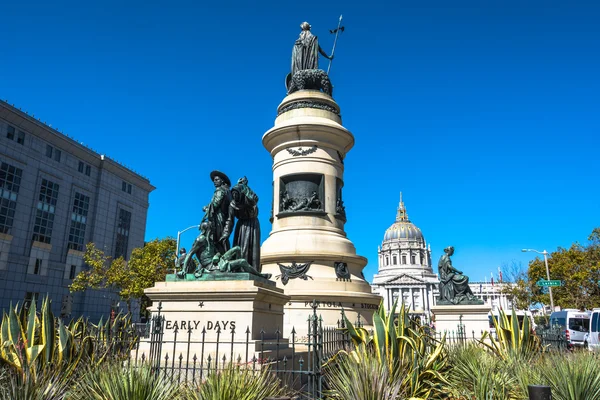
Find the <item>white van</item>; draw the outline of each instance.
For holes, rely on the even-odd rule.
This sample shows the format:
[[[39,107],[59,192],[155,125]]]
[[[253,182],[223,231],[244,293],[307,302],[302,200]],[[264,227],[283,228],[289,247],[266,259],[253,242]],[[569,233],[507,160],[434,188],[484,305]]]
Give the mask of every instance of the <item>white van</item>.
[[[553,328],[559,327],[565,331],[566,339],[568,343],[568,347],[579,346],[584,347],[588,347],[588,334],[590,327],[590,312],[584,311],[579,311],[575,309],[563,309],[565,310],[553,312],[550,317],[550,327]]]
[[[596,308],[591,312],[590,327],[589,333],[587,339],[588,347],[590,351],[596,351],[600,350],[600,309]]]

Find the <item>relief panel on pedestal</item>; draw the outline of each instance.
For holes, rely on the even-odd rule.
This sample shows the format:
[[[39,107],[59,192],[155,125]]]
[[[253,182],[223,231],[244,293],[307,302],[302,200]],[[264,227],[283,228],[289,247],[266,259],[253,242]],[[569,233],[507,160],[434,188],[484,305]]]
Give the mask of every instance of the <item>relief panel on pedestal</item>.
[[[304,173],[302,174],[293,174],[280,177],[280,181],[279,188],[280,192],[279,207],[279,213],[276,217],[283,217],[297,215],[325,215],[324,201],[325,195],[323,174]]]

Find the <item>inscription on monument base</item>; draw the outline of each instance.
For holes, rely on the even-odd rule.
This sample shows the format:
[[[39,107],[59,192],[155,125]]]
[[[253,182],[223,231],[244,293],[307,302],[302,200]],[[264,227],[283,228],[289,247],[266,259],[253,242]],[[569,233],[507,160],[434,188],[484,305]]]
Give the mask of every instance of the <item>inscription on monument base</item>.
[[[348,304],[350,303],[344,305],[342,302],[330,301],[321,301],[315,300],[317,308],[359,308],[364,309],[377,310],[379,306],[375,304],[361,303],[355,304],[357,303]],[[313,301],[304,301],[304,307],[309,308],[313,306]]]
[[[175,320],[176,321],[166,320],[165,323],[165,329],[169,330],[176,329],[180,330],[189,329],[195,330],[197,329],[204,328],[208,331],[222,329],[220,330],[231,329],[236,329],[236,321],[207,321],[189,320],[187,321],[183,320],[179,321]]]

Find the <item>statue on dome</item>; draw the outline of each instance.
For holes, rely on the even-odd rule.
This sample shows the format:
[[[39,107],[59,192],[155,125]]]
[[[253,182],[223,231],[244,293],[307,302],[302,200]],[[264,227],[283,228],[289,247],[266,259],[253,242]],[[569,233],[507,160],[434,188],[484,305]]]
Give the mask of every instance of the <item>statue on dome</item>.
[[[450,246],[444,249],[445,254],[441,256],[438,265],[439,277],[440,281],[439,288],[439,296],[437,304],[441,305],[478,304],[483,304],[483,302],[474,296],[469,285],[469,277],[463,274],[463,272],[458,270],[452,266],[452,262],[450,257],[454,254],[454,248]]]

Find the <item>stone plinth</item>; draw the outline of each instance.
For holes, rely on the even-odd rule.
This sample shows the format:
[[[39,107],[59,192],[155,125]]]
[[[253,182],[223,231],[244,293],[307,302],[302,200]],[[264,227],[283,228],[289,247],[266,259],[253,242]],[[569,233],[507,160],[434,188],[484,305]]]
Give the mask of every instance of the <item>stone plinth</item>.
[[[164,319],[162,342],[162,353],[178,357],[181,352],[186,360],[188,341],[190,341],[190,360],[195,353],[199,359],[203,353],[205,359],[210,353],[214,359],[217,348],[217,341],[220,353],[229,359],[232,353],[235,359],[239,354],[244,360],[248,342],[250,358],[261,351],[274,350],[275,346],[261,346],[261,339],[275,342],[279,336],[279,350],[284,351],[287,347],[287,339],[282,339],[284,306],[290,299],[271,281],[244,273],[231,274],[230,280],[216,280],[226,277],[207,274],[204,281],[186,280],[177,279],[174,275],[167,275],[167,282],[157,282],[154,287],[145,290],[146,295],[152,300],[152,316],[160,314]],[[173,341],[177,342],[174,349]]]
[[[314,299],[320,304],[319,311],[324,320],[324,325],[336,325],[342,306],[351,322],[357,319],[358,312],[367,326],[372,324],[372,314],[379,304],[382,297],[372,293],[371,286],[365,280],[362,272],[367,263],[366,258],[356,254],[356,249],[345,233],[346,214],[343,204],[343,185],[344,159],[354,144],[354,136],[341,123],[340,108],[330,96],[315,90],[302,90],[287,96],[278,107],[278,114],[273,128],[266,132],[262,138],[263,144],[273,158],[273,194],[272,231],[261,247],[262,273],[272,273],[273,278],[291,299],[285,309],[285,332],[288,336],[293,326],[301,337],[306,334],[306,316]],[[285,207],[285,192],[297,206],[314,192],[318,194],[320,206],[302,210],[295,206]],[[308,263],[309,267],[302,276],[285,279],[282,267],[294,271],[298,266],[302,268]],[[344,268],[335,269],[344,262]]]
[[[435,305],[431,310],[435,317],[435,324],[436,332],[441,333],[445,331],[455,335],[458,330],[459,324],[462,324],[467,340],[473,337],[473,332],[476,339],[480,339],[483,331],[489,331],[489,323],[488,314],[491,310],[491,307],[487,305]]]

